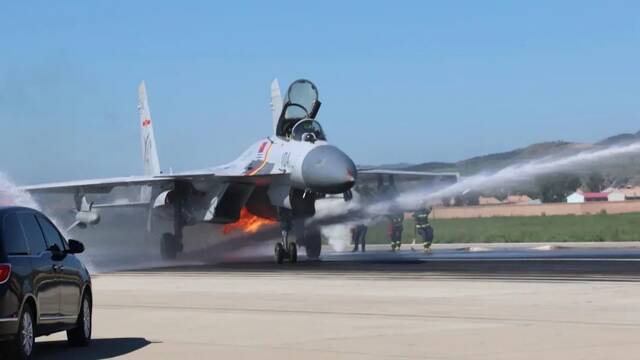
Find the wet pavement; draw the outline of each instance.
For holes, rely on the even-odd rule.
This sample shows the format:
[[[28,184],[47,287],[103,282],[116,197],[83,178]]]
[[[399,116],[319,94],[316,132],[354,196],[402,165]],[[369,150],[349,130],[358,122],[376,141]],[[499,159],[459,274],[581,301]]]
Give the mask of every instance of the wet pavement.
[[[302,254],[298,263],[277,265],[270,255],[248,257],[228,258],[224,261],[212,263],[184,264],[166,264],[153,268],[158,271],[226,272],[247,273],[284,272],[325,274],[334,273],[355,276],[362,273],[376,273],[380,276],[408,277],[487,277],[508,279],[591,280],[606,281],[640,281],[640,247],[603,246],[580,246],[576,247],[536,244],[529,247],[519,246],[511,246],[502,244],[483,247],[475,245],[471,246],[447,246],[436,248],[428,255],[416,246],[416,251],[411,251],[409,246],[396,253],[383,246],[372,246],[368,252],[338,252],[326,248],[320,261],[309,261]]]

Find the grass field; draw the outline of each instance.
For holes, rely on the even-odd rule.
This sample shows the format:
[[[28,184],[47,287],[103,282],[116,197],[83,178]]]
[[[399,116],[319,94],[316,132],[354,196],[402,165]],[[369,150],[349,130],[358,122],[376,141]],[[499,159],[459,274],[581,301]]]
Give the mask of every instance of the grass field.
[[[434,243],[491,243],[495,242],[506,243],[533,242],[591,242],[614,241],[640,241],[640,213],[628,213],[630,214],[610,215],[604,214],[598,215],[570,216],[514,217],[436,220],[432,221],[435,232],[435,238]],[[387,222],[383,222],[370,227],[366,242],[373,244],[388,243]],[[410,243],[414,238],[413,220],[406,220],[403,236],[403,243]]]

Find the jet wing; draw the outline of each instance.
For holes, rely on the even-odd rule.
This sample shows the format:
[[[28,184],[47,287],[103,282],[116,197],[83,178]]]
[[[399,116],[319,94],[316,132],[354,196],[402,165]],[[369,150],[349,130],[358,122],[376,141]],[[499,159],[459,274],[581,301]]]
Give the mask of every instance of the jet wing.
[[[169,180],[162,178],[157,178],[153,176],[132,176],[130,177],[124,177],[100,179],[95,179],[74,181],[42,184],[23,186],[19,189],[31,193],[74,193],[78,190],[81,190],[92,193],[108,193],[115,187],[123,186],[146,185],[160,184]]]
[[[219,175],[209,172],[193,172],[172,175],[138,176],[85,180],[32,185],[20,187],[21,190],[31,193],[76,193],[79,191],[83,193],[109,193],[114,187],[135,186],[168,186],[177,181],[192,182],[220,182],[233,183],[256,184],[264,184],[269,183],[279,175],[263,175],[249,176]]]
[[[385,184],[389,183],[400,186],[411,183],[418,184],[422,184],[426,183],[430,184],[443,186],[450,185],[457,182],[459,178],[459,174],[454,172],[431,172],[409,171],[382,169],[359,169],[357,185],[368,185]]]

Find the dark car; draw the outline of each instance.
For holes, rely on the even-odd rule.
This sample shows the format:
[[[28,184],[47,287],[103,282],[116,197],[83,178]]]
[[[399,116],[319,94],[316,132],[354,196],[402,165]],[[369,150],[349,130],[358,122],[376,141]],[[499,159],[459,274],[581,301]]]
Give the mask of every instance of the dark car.
[[[92,296],[90,275],[86,268],[75,255],[84,251],[84,246],[80,242],[73,240],[66,241],[54,224],[43,214],[35,210],[22,207],[0,207],[0,338],[1,354],[15,359],[28,359],[32,356],[35,337],[67,330],[67,337],[70,344],[76,346],[84,346],[89,343],[91,336]]]

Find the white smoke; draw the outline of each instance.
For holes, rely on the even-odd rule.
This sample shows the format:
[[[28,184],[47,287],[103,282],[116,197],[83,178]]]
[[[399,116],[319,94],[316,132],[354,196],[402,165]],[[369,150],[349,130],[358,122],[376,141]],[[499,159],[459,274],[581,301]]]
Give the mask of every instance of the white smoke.
[[[322,199],[316,202],[316,218],[324,218],[341,214],[345,212],[362,208],[361,200],[358,194],[354,192],[354,197],[351,201],[346,202],[341,198],[328,198]],[[351,230],[359,223],[356,222],[352,223],[348,222],[338,224],[334,224],[321,227],[321,234],[327,239],[330,246],[336,251],[344,251],[350,246],[352,238]]]
[[[28,207],[40,210],[40,207],[30,194],[20,189],[15,184],[4,172],[0,172],[0,204],[5,205],[15,205]]]
[[[29,193],[21,189],[4,173],[0,171],[0,205],[5,206],[22,206],[42,211],[42,208]],[[49,218],[58,228],[67,239],[68,235],[64,227],[60,225],[63,224],[56,218],[49,216]]]
[[[334,225],[330,225],[321,227],[321,232],[324,237],[328,239],[329,245],[336,251],[345,251],[349,246],[351,242],[351,226],[347,224],[338,224]]]

